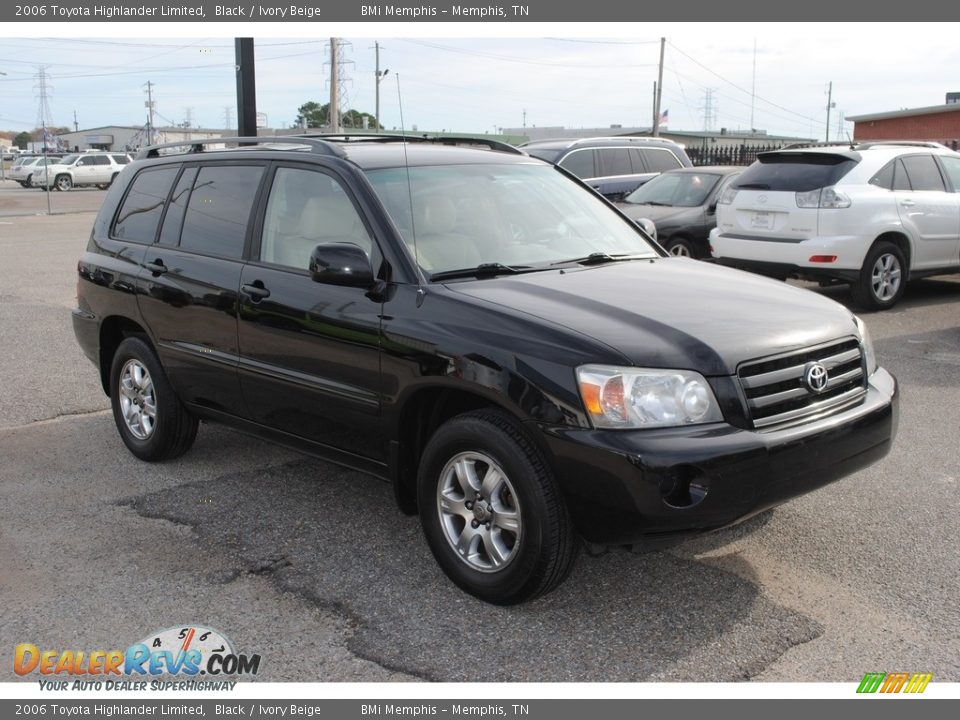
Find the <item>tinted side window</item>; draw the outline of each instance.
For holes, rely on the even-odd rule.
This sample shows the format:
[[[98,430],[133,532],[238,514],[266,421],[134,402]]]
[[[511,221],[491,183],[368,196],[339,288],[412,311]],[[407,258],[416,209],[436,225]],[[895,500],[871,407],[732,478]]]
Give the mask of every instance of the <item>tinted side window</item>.
[[[597,176],[594,165],[594,152],[591,150],[577,150],[570,153],[560,162],[560,166],[582,179],[583,178],[589,178]]]
[[[682,167],[682,165],[675,155],[668,150],[655,148],[643,148],[641,151],[650,172],[661,172]]]
[[[944,182],[934,158],[930,155],[915,155],[901,158],[906,170],[913,190],[941,191],[945,190]]]
[[[623,148],[604,148],[599,150],[601,162],[601,173],[605,176],[628,175],[634,173],[631,163],[629,153],[629,149]]]
[[[140,171],[134,180],[121,206],[116,219],[112,235],[119,239],[144,243],[153,243],[164,204],[177,171],[176,167]]]
[[[893,189],[894,170],[895,164],[894,162],[890,162],[879,171],[869,180],[869,184],[888,190]]]
[[[180,248],[204,253],[236,258],[242,257],[246,232],[255,196],[263,171],[263,166],[205,166],[200,169],[189,200],[181,234]]]
[[[95,156],[93,159],[93,164],[99,166],[110,165],[110,159],[106,156]]]
[[[960,193],[960,158],[958,158],[947,156],[940,156],[940,160],[946,172],[952,183],[954,192]]]
[[[120,164],[128,164],[131,160],[125,155],[111,155],[115,163]]]
[[[893,190],[910,190],[912,189],[909,178],[904,168],[902,161],[899,159],[894,162]]]
[[[163,245],[175,246],[179,244],[181,228],[189,197],[197,171],[196,166],[185,169],[175,187],[166,211],[158,242]]]

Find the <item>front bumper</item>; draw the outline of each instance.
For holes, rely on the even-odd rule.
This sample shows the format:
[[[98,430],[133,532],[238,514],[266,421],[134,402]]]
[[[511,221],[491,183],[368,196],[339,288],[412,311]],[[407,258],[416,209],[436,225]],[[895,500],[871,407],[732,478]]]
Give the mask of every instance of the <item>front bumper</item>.
[[[889,452],[898,427],[898,397],[896,379],[882,368],[872,374],[865,399],[853,408],[801,426],[763,432],[719,424],[659,430],[618,431],[563,428],[541,426],[574,521],[587,541],[604,544],[631,544],[646,541],[655,542],[732,525],[762,511],[837,480],[879,460]]]

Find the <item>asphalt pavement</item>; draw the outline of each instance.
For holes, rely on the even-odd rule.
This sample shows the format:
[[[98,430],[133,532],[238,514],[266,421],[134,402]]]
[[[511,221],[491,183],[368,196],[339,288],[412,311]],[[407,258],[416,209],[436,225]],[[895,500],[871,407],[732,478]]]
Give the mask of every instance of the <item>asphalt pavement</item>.
[[[177,461],[151,465],[133,459],[119,440],[94,368],[76,347],[70,323],[77,258],[86,244],[93,213],[45,216],[7,214],[0,218],[0,505],[0,680],[13,680],[12,648],[26,641],[50,649],[115,649],[170,626],[200,624],[219,629],[240,648],[263,656],[261,680],[613,681],[682,680],[855,681],[869,671],[933,672],[935,681],[960,681],[960,556],[956,551],[958,502],[957,438],[960,421],[960,277],[917,282],[897,309],[864,316],[877,344],[879,362],[899,376],[902,392],[900,433],[894,450],[884,462],[736,527],[662,552],[640,555],[620,551],[581,557],[569,580],[552,595],[515,608],[492,607],[465,595],[444,579],[423,540],[416,519],[399,514],[387,484],[205,423],[193,449]],[[17,189],[0,188],[0,217]],[[830,297],[849,303],[843,289],[829,289]],[[87,204],[104,193],[86,190]]]

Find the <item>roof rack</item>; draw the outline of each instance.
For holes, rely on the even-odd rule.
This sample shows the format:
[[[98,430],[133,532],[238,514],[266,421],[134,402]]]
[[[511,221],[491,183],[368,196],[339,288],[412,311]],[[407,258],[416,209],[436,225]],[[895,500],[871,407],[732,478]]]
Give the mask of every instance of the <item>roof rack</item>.
[[[887,140],[889,141],[877,140],[858,143],[857,148],[867,148],[879,146],[904,146],[913,147],[940,148],[947,148],[943,144],[931,141]]]
[[[188,140],[152,145],[141,149],[137,156],[137,160],[160,157],[159,150],[166,148],[181,147],[190,148],[183,154],[202,153],[205,145],[222,144],[235,144],[241,146],[290,145],[308,146],[312,153],[345,158],[346,154],[341,148],[324,140],[301,136],[273,136],[269,137],[217,137],[198,140]]]
[[[852,150],[860,146],[858,143],[847,141],[839,141],[835,142],[802,142],[792,143],[785,145],[779,149],[798,149],[824,147],[847,147]]]
[[[433,143],[447,145],[481,145],[493,150],[514,154],[527,155],[523,150],[504,142],[480,137],[469,136],[420,134],[416,135],[391,133],[351,133],[321,134],[309,134],[301,137],[320,139],[332,142],[376,142],[380,143],[397,142],[408,142]]]

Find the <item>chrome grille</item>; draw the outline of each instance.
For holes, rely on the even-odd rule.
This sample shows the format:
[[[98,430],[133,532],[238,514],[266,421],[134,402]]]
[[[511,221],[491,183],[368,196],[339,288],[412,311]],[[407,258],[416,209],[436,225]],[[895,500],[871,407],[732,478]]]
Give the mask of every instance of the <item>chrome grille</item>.
[[[745,396],[754,427],[759,429],[803,422],[849,406],[860,400],[866,394],[866,384],[861,347],[857,339],[849,339],[784,355],[744,363],[738,370],[738,377]],[[822,392],[817,393],[808,388],[804,381],[804,375],[809,363],[819,363],[828,371],[828,380]]]

